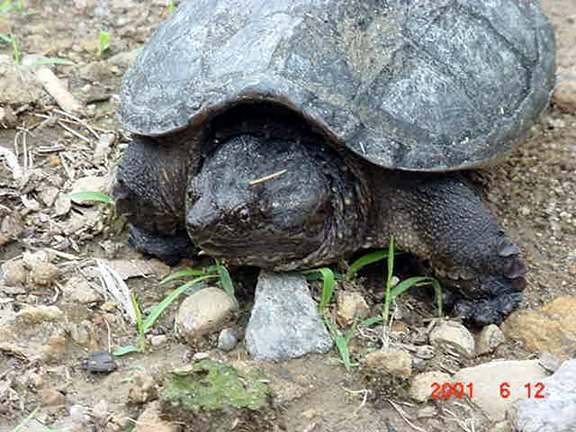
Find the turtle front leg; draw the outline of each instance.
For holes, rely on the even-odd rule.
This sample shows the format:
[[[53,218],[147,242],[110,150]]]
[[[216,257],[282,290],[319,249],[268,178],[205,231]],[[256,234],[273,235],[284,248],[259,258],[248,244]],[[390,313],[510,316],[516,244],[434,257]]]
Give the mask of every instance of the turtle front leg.
[[[155,256],[171,264],[193,253],[194,247],[187,234],[184,224],[184,202],[187,167],[182,149],[177,144],[163,145],[148,138],[136,136],[125,151],[117,172],[113,192],[116,202],[117,213],[126,217],[131,226],[129,237],[130,244],[136,249],[146,254]]]
[[[447,285],[455,288],[457,298],[454,305],[455,312],[467,320],[482,325],[501,322],[521,300],[526,270],[518,247],[508,240],[483,202],[478,192],[471,183],[459,176],[425,175],[415,178],[401,174],[392,187],[386,189],[380,203],[389,209],[388,231],[393,235],[400,249],[408,251],[429,262],[438,277]]]

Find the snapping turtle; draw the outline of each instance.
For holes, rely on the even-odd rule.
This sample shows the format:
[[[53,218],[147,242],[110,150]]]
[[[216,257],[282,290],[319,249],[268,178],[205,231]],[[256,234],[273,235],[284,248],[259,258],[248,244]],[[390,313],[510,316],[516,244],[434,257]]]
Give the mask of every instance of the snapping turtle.
[[[197,0],[184,2],[159,28],[125,76],[118,116],[133,138],[120,164],[115,189],[118,210],[129,218],[132,244],[143,252],[169,259],[200,250],[235,264],[287,271],[326,264],[365,248],[383,248],[393,235],[399,248],[429,262],[436,275],[460,293],[454,309],[466,319],[482,324],[500,321],[520,301],[526,271],[518,247],[508,240],[483,202],[479,190],[463,171],[487,166],[509,152],[546,107],[553,85],[555,49],[553,30],[535,0]]]

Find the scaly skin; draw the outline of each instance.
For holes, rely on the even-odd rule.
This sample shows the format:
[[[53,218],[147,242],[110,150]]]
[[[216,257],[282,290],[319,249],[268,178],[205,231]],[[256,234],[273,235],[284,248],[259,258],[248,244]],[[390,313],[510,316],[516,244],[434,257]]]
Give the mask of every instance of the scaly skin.
[[[147,253],[171,259],[191,253],[192,245],[184,234],[186,229],[194,244],[209,254],[239,265],[252,265],[274,270],[304,269],[331,263],[367,247],[385,247],[392,235],[400,249],[411,253],[430,264],[437,276],[447,285],[456,289],[454,311],[466,319],[477,324],[498,323],[519,303],[524,285],[525,268],[518,248],[507,239],[486,207],[474,185],[459,174],[422,174],[385,170],[342,151],[337,154],[325,138],[311,132],[303,123],[282,117],[280,121],[261,112],[256,115],[252,111],[250,118],[214,131],[210,142],[200,146],[185,140],[172,147],[137,139],[131,144],[120,167],[116,189],[119,211],[126,214],[133,227],[131,234],[133,245]],[[189,151],[191,147],[207,149],[205,154]]]
[[[453,306],[458,314],[481,325],[500,322],[521,301],[521,291],[525,285],[525,267],[520,256],[520,250],[508,240],[485,205],[476,187],[460,174],[430,175],[415,175],[411,173],[391,172],[384,183],[378,180],[379,167],[369,177],[374,181],[372,189],[376,195],[373,222],[373,245],[380,246],[386,245],[390,234],[394,236],[398,248],[428,261],[436,274],[446,285],[457,289]]]

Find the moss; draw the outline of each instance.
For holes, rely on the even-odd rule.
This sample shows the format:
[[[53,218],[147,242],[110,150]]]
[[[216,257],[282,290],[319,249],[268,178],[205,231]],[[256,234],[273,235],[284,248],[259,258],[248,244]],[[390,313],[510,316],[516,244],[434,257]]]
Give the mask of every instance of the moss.
[[[209,360],[201,360],[185,369],[173,372],[168,376],[161,398],[174,406],[197,413],[201,412],[227,410],[231,408],[240,409],[259,410],[267,407],[270,390],[259,371],[244,373],[238,371],[230,365]]]

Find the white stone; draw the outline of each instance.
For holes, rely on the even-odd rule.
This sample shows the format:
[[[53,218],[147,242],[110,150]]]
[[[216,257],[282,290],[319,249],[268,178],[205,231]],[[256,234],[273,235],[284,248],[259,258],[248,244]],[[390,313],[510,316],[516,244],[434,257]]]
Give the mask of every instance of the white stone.
[[[445,321],[436,325],[430,333],[430,344],[448,352],[453,351],[468,358],[473,358],[475,355],[475,342],[473,337],[469,330],[460,323],[449,321]]]
[[[229,320],[238,307],[236,301],[226,294],[223,290],[213,287],[209,287],[200,290],[186,298],[180,306],[176,318],[176,325],[183,338],[192,343],[199,338],[211,332],[215,331]]]
[[[543,398],[534,398],[538,382],[532,381],[532,398],[517,403],[510,411],[510,416],[516,429],[521,432],[571,432],[576,431],[576,358],[563,363],[554,375],[542,381],[543,388],[541,394]]]
[[[497,325],[492,324],[483,328],[480,334],[479,334],[476,346],[476,351],[478,355],[488,354],[492,352],[499,346],[506,341],[505,335],[504,334]]]

